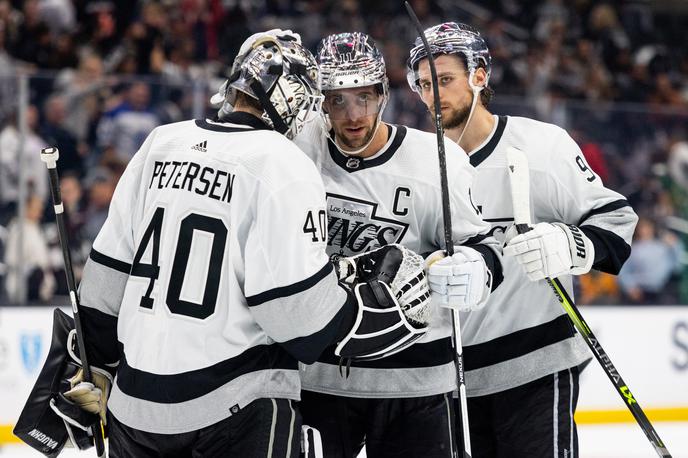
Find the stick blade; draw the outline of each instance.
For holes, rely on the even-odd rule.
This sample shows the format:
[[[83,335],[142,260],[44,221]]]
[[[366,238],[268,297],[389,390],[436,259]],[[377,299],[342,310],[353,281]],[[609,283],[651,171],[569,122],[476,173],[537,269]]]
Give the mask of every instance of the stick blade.
[[[531,225],[530,200],[530,181],[527,155],[521,150],[512,146],[508,146],[506,153],[511,190],[514,214],[514,220],[516,225]]]

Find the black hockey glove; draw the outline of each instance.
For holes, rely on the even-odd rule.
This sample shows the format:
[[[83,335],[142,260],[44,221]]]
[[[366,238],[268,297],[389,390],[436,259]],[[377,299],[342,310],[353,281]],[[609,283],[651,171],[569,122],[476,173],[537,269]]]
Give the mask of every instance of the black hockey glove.
[[[361,255],[339,259],[338,263],[340,279],[351,287],[358,305],[357,317],[352,328],[336,347],[335,354],[342,358],[354,361],[372,360],[382,358],[404,350],[426,333],[431,314],[429,289],[423,268],[424,262],[422,257],[399,245],[388,245]]]

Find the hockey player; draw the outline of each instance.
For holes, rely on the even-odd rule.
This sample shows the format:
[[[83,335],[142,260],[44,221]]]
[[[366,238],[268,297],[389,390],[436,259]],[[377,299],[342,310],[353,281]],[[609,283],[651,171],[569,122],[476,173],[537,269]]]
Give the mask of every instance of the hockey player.
[[[251,37],[241,49],[219,100],[224,105],[217,120],[193,120],[155,128],[130,162],[116,189],[106,223],[95,241],[80,284],[82,316],[92,363],[116,367],[116,376],[107,405],[110,456],[298,457],[301,420],[293,402],[299,399],[300,387],[297,360],[311,362],[329,345],[338,342],[337,354],[354,358],[384,352],[386,344],[396,349],[424,334],[404,320],[401,309],[429,302],[421,267],[409,284],[397,276],[409,253],[394,246],[348,261],[348,268],[369,281],[352,286],[355,295],[340,284],[325,251],[325,192],[316,168],[289,139],[294,135],[320,102],[317,62],[292,33],[277,30]],[[89,411],[103,413],[108,395],[77,379],[65,396]],[[370,316],[383,316],[392,331],[381,330],[374,338],[351,337],[381,324]],[[361,308],[355,321],[357,303],[378,310],[370,315]],[[407,290],[416,290],[415,303],[403,300]]]
[[[389,243],[399,243],[419,253],[435,252],[444,246],[441,198],[436,136],[403,126],[384,123],[381,119],[389,94],[384,58],[367,34],[355,32],[330,35],[322,40],[316,56],[322,72],[323,104],[323,124],[309,126],[294,140],[315,162],[321,172],[327,193],[328,229],[327,251],[333,257],[356,255]],[[408,349],[382,360],[351,364],[349,376],[342,376],[332,352],[326,352],[314,365],[301,365],[303,392],[301,406],[305,422],[320,429],[326,457],[355,457],[365,444],[367,457],[451,457],[455,451],[454,434],[451,418],[451,394],[456,385],[450,310],[439,307],[428,335]],[[482,307],[501,280],[501,265],[495,253],[496,240],[486,237],[490,227],[481,220],[479,212],[471,200],[471,185],[474,172],[458,145],[447,142],[447,167],[452,187],[450,193],[455,255],[432,264],[429,271],[431,288],[440,305],[464,310]]]
[[[425,30],[435,60],[443,122],[447,135],[465,150],[477,172],[473,195],[493,233],[507,242],[504,260],[504,284],[489,298],[487,307],[461,316],[472,450],[475,457],[578,457],[578,449],[574,415],[578,394],[579,365],[591,357],[543,277],[558,277],[571,293],[572,275],[581,275],[592,269],[617,274],[630,252],[630,243],[637,217],[623,196],[604,187],[599,176],[590,169],[580,149],[567,133],[557,126],[522,117],[494,116],[487,107],[492,91],[488,85],[491,67],[489,50],[480,34],[464,24],[449,22]],[[512,226],[513,212],[505,154],[510,145],[525,151],[529,159],[533,231],[517,236]],[[427,55],[419,37],[410,52],[408,63],[408,82],[434,114],[432,85]]]

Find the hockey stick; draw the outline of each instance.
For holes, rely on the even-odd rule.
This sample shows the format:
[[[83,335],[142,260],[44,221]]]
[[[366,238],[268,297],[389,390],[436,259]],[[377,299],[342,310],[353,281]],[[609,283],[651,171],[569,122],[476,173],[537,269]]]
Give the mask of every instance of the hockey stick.
[[[57,223],[59,239],[63,256],[66,276],[77,336],[79,354],[82,364],[84,382],[92,382],[93,379],[91,369],[88,362],[85,344],[85,338],[79,314],[79,303],[72,265],[64,219],[64,208],[61,198],[58,175],[56,167],[59,156],[59,150],[55,147],[49,147],[41,150],[40,157],[48,169],[51,193]],[[93,436],[97,454],[100,458],[105,456],[105,447],[100,419],[97,424],[90,428]]]
[[[561,283],[557,278],[546,278],[547,282],[574,325],[583,337],[586,343],[621,397],[659,456],[665,458],[671,458],[671,455],[667,449],[628,387],[584,319]],[[513,205],[515,226],[519,234],[527,232],[531,229],[529,186],[530,186],[528,161],[524,152],[514,147],[509,147],[506,151]]]
[[[454,246],[452,236],[452,225],[449,198],[444,135],[440,102],[438,80],[433,55],[423,29],[409,2],[404,2],[407,12],[417,30],[426,51],[431,74],[434,102],[434,119],[436,131],[439,162],[445,249],[447,256],[452,256],[454,252]],[[471,449],[467,405],[467,399],[463,365],[463,352],[461,336],[459,310],[452,309],[453,338],[455,349],[455,362],[457,377],[457,383],[459,399],[459,409],[457,413],[462,427],[462,435],[458,437],[464,458],[471,458]]]

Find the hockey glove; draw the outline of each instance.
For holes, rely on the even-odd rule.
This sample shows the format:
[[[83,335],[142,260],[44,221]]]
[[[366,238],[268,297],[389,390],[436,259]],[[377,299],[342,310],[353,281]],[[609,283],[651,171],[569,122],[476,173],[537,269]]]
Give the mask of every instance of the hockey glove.
[[[369,360],[382,358],[403,350],[425,334],[431,313],[429,288],[423,269],[423,258],[400,245],[389,245],[359,256],[347,258],[340,258],[338,271],[341,279],[352,288],[358,305],[356,320],[351,330],[337,346],[335,354],[340,357],[355,360]]]
[[[99,416],[102,424],[106,426],[106,404],[114,378],[109,371],[91,365],[92,382],[85,382],[80,360],[73,350],[76,346],[75,342],[76,334],[73,329],[69,336],[68,351],[70,356],[78,366],[75,372],[68,378],[64,380],[65,390],[56,397],[51,403],[51,408],[64,420],[68,430],[70,425],[85,430],[96,423]]]
[[[506,233],[506,245],[504,249],[504,256],[512,256],[521,264],[531,281],[536,281],[546,278],[555,278],[565,274],[581,275],[590,271],[594,260],[594,247],[591,240],[576,226],[559,223],[537,223],[530,231],[518,235],[513,225]]]
[[[466,311],[477,310],[485,306],[492,290],[492,275],[488,268],[482,255],[477,251],[469,247],[457,246],[452,257],[445,257],[445,252],[441,250],[429,255],[426,261],[428,280],[433,300],[443,307]]]

